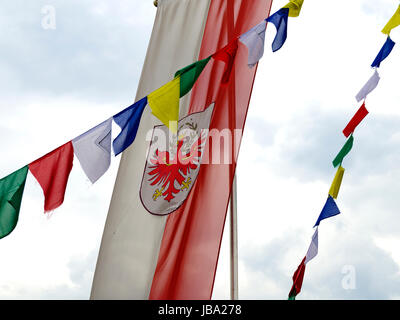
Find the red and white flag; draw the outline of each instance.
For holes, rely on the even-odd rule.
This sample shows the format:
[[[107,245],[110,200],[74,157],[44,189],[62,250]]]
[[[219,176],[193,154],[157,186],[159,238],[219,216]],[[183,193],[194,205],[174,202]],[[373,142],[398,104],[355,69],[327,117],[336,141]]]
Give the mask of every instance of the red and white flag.
[[[227,63],[212,58],[201,74],[191,92],[180,99],[179,125],[195,128],[210,129],[206,147],[202,146],[201,133],[197,142],[199,157],[203,159],[200,167],[189,166],[177,173],[173,189],[162,183],[166,177],[161,166],[152,166],[151,160],[162,152],[166,156],[166,150],[155,144],[154,131],[163,126],[152,114],[149,108],[145,108],[134,143],[123,152],[104,231],[91,292],[91,299],[211,299],[223,231],[230,194],[241,136],[234,134],[235,130],[241,132],[244,126],[256,69],[248,67],[248,50],[243,43],[239,42],[227,85],[220,85]],[[159,0],[155,22],[137,94],[137,100],[144,97],[172,79],[176,71],[196,61],[207,58],[256,25],[268,16],[272,0],[251,1],[227,0]],[[229,132],[230,136],[222,142],[213,143],[222,137],[214,133]],[[224,147],[229,149],[218,160],[226,163],[216,163],[215,158]],[[181,146],[178,130],[178,152]],[[202,120],[194,114],[204,114]],[[194,147],[196,139],[187,146]],[[212,107],[212,116],[206,109]],[[228,162],[224,157],[229,152]]]

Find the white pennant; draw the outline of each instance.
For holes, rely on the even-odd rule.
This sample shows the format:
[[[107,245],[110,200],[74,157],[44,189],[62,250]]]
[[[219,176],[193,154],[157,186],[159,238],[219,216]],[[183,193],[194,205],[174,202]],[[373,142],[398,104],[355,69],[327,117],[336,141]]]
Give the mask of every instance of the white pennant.
[[[91,182],[94,183],[108,170],[111,160],[111,141],[112,117],[72,140],[75,155],[76,155],[85,173]]]
[[[264,19],[263,21],[245,33],[241,35],[239,39],[243,44],[247,46],[248,50],[248,67],[252,67],[260,60],[263,55],[264,51],[265,36],[266,26],[266,22]]]
[[[312,238],[312,240],[308,250],[306,256],[305,264],[311,260],[317,255],[318,251],[318,226]]]
[[[376,69],[375,68],[375,72],[367,82],[356,96],[357,101],[359,102],[364,99],[365,99],[368,94],[376,88],[379,82],[380,78],[380,77]]]

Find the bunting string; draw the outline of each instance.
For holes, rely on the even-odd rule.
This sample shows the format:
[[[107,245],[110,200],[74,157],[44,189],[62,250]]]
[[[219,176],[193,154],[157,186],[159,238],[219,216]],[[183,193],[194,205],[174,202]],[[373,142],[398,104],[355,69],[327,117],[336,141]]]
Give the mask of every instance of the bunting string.
[[[289,292],[288,299],[293,301],[301,290],[307,262],[316,256],[318,251],[318,226],[322,220],[338,215],[340,211],[335,202],[339,192],[345,170],[342,166],[342,162],[352,149],[354,140],[353,134],[356,128],[369,113],[365,106],[365,102],[367,97],[377,86],[380,80],[378,69],[380,65],[389,55],[392,51],[395,43],[390,37],[390,33],[392,29],[400,25],[400,4],[395,13],[382,30],[382,33],[388,35],[385,42],[370,66],[375,69],[373,74],[355,97],[358,102],[364,101],[363,103],[343,130],[343,134],[347,139],[345,143],[337,155],[332,162],[334,168],[338,167],[337,171],[335,175],[328,194],[328,198],[314,226],[315,230],[311,243],[306,255],[303,259],[293,275],[293,284]]]

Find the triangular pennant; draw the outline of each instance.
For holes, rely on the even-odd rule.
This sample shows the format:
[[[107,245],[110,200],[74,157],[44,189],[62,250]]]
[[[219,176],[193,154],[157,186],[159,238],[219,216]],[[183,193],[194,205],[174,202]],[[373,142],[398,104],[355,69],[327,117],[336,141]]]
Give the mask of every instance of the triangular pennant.
[[[212,55],[213,59],[225,62],[225,70],[221,80],[222,84],[227,84],[229,81],[233,66],[238,47],[237,38],[236,38],[230,42],[224,47]]]
[[[335,168],[342,163],[342,162],[344,158],[351,150],[353,145],[354,139],[353,135],[351,135],[344,145],[335,158],[332,163]]]
[[[362,88],[356,96],[357,103],[364,99],[366,99],[367,95],[374,90],[377,86],[379,82],[380,78],[378,71],[375,69],[374,73],[364,86]]]
[[[116,123],[121,129],[121,131],[118,136],[114,139],[113,144],[114,154],[117,155],[124,151],[128,147],[132,144],[135,139],[143,112],[147,104],[147,97],[145,97],[135,103],[129,107],[117,114],[113,118]]]
[[[327,200],[318,218],[316,223],[315,223],[314,227],[319,225],[320,221],[331,217],[336,215],[340,214],[340,211],[335,202],[333,198],[329,195]]]
[[[307,252],[305,261],[304,263],[306,264],[314,258],[318,253],[318,227],[317,227],[312,237],[312,240],[309,247]]]
[[[265,20],[272,23],[275,25],[277,31],[276,35],[272,44],[272,51],[274,52],[278,50],[282,47],[285,42],[287,37],[288,19],[289,9],[287,8],[281,8],[281,9]]]
[[[147,98],[153,115],[156,117],[172,131],[170,132],[177,133],[177,123],[179,119],[179,109],[180,87],[180,77],[178,76],[160,88],[149,94]]]
[[[292,278],[293,280],[293,284],[291,289],[289,293],[289,300],[295,300],[295,297],[299,294],[301,290],[305,272],[306,265],[305,264],[306,257],[305,256],[296,270]]]
[[[72,142],[70,141],[28,165],[29,169],[36,179],[42,188],[45,197],[44,208],[45,212],[51,211],[59,207],[63,202],[69,175],[72,169],[74,153]]]
[[[368,113],[368,111],[365,106],[365,103],[362,104],[362,105],[355,114],[344,129],[343,132],[346,138],[347,137],[354,132],[355,129],[361,122],[366,116]]]
[[[108,170],[111,160],[111,145],[112,117],[74,139],[72,141],[74,152],[80,163],[82,168],[90,181],[94,183]]]
[[[181,76],[180,77],[180,97],[182,97],[188,93],[192,88],[195,83],[203,70],[211,58],[211,55],[209,58],[203,59],[183,68],[179,70],[175,73],[175,77]]]
[[[291,1],[282,8],[288,8],[289,10],[289,16],[291,17],[295,17],[299,16],[304,0],[289,0]]]
[[[333,197],[335,199],[337,198],[340,188],[344,173],[345,169],[341,166],[340,165],[335,175],[334,179],[332,183],[329,191],[329,195]]]
[[[380,67],[380,63],[389,56],[395,44],[395,42],[391,40],[389,36],[388,36],[384,44],[373,62],[371,66],[376,68]]]
[[[394,14],[385,26],[381,32],[385,34],[389,35],[392,29],[400,25],[400,4]]]
[[[248,67],[254,67],[256,63],[260,60],[263,55],[264,51],[265,36],[266,26],[266,20],[263,21],[245,33],[240,36],[239,39],[248,49]]]
[[[27,175],[28,171],[28,165],[1,179],[0,180],[0,239],[8,235],[13,231],[16,226],[18,221],[20,208],[25,185]]]

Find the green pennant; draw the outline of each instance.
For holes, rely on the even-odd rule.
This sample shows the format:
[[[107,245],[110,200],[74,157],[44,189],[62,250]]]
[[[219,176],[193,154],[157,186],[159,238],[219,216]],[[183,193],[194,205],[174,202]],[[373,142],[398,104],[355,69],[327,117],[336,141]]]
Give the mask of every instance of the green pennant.
[[[207,58],[196,62],[179,70],[176,72],[174,77],[180,76],[180,97],[182,97],[188,93],[192,88],[194,84],[207,64],[211,58],[211,56]]]
[[[4,178],[0,180],[0,239],[10,234],[14,229],[18,221],[19,213],[24,189],[27,175],[28,171],[28,166],[25,166]]]
[[[338,154],[333,161],[333,166],[336,167],[341,164],[344,158],[351,150],[353,145],[353,141],[354,141],[353,135],[351,135],[342,148]]]

